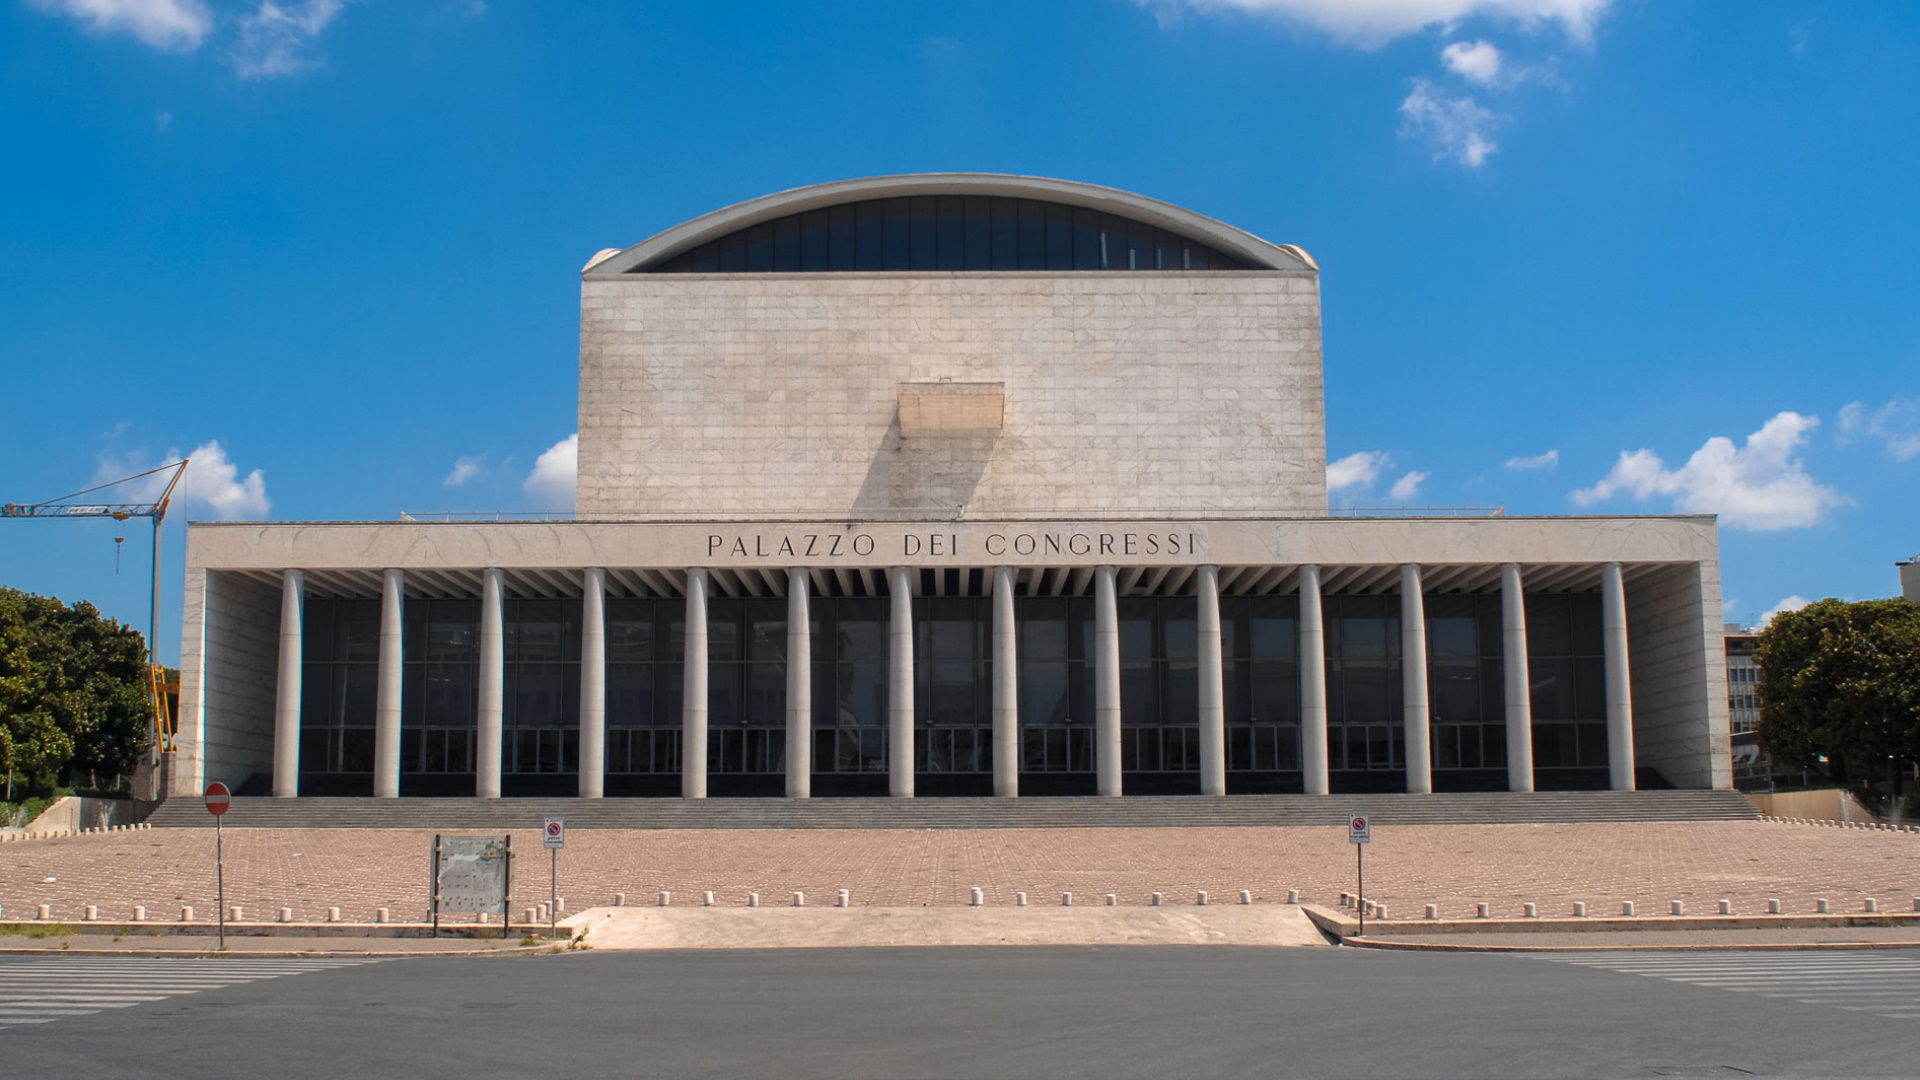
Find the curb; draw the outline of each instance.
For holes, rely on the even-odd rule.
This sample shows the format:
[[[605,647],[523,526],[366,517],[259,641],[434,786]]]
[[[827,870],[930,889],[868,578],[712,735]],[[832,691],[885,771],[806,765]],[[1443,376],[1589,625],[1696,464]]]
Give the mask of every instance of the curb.
[[[0,956],[44,956],[192,958],[218,959],[223,958],[409,958],[451,956],[517,956],[549,953],[556,946],[565,946],[561,941],[532,946],[517,946],[497,950],[407,951],[261,950],[173,949],[136,950],[0,948]]]
[[[1665,944],[1567,945],[1552,946],[1486,945],[1375,940],[1347,936],[1338,940],[1338,945],[1387,951],[1420,951],[1498,953],[1673,952],[1770,951],[1840,951],[1920,949],[1920,941],[1902,942],[1856,942]]]

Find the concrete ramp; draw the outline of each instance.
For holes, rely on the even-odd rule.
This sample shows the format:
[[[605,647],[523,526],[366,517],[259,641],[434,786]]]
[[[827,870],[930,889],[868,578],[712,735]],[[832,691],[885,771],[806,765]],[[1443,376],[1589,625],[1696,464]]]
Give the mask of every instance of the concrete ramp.
[[[1203,907],[941,907],[935,908],[835,907],[596,907],[563,922],[594,949],[717,949],[948,946],[1149,945],[1323,946],[1329,944],[1299,907],[1287,905],[1219,906]]]

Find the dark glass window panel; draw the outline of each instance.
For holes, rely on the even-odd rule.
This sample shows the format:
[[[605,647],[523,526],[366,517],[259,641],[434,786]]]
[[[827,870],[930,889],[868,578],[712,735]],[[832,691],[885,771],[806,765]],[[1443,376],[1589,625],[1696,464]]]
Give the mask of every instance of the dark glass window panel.
[[[654,722],[653,665],[630,663],[608,663],[606,673],[606,721],[609,727],[624,726],[634,727],[651,726]]]
[[[1571,715],[1572,719],[1605,721],[1606,717],[1606,695],[1604,661],[1597,658],[1577,658],[1571,662],[1574,669],[1574,703]]]
[[[653,660],[655,622],[653,601],[616,599],[607,601],[605,615],[606,658],[609,664],[625,662],[643,662]]]
[[[1567,596],[1558,594],[1532,594],[1525,597],[1528,651],[1530,657],[1563,657],[1571,654],[1571,628]]]
[[[1120,656],[1123,661],[1145,661],[1155,657],[1155,622],[1158,611],[1154,598],[1121,597],[1116,600],[1116,611]]]
[[[838,271],[855,270],[857,261],[857,237],[856,228],[858,209],[856,203],[832,207],[828,211],[827,269]]]
[[[1001,271],[1018,269],[1020,244],[1018,206],[1016,200],[996,197],[990,200],[991,257],[987,268]]]
[[[1160,706],[1162,723],[1171,726],[1194,725],[1198,723],[1198,685],[1199,669],[1196,662],[1188,660],[1175,660],[1160,665],[1163,685]]]
[[[563,602],[556,600],[509,600],[506,606],[505,618],[506,657],[509,662],[530,661],[558,661],[564,657],[564,632],[567,627],[562,610]]]
[[[1572,638],[1573,655],[1598,656],[1604,653],[1601,597],[1596,593],[1582,593],[1569,596],[1569,619]]]
[[[1197,633],[1198,629],[1197,597],[1169,597],[1160,601],[1161,631],[1161,652],[1158,657],[1175,660],[1194,659],[1198,654]]]
[[[1483,728],[1479,725],[1461,725],[1459,729],[1460,733],[1460,767],[1468,769],[1483,768],[1482,740]]]
[[[1495,658],[1482,660],[1480,664],[1480,681],[1481,719],[1486,722],[1503,723],[1505,715],[1505,697],[1504,660]]]
[[[422,725],[425,710],[424,665],[414,664],[403,667],[403,677],[401,687],[401,720],[403,729],[416,728]]]
[[[1219,599],[1223,657],[1229,662],[1248,657],[1251,640],[1250,635],[1248,598],[1224,596]]]
[[[1021,663],[1019,674],[1020,722],[1027,726],[1057,726],[1069,722],[1069,664],[1065,661],[1029,661]]]
[[[1128,267],[1126,232],[1126,221],[1116,216],[1099,214],[1098,223],[1099,270],[1122,270]]]
[[[1337,756],[1333,767],[1354,770],[1365,770],[1367,760],[1367,728],[1363,725],[1351,725],[1330,733],[1330,737],[1340,740],[1334,744],[1336,756],[1344,749],[1345,758],[1344,764],[1339,763]]]
[[[422,771],[423,740],[419,731],[404,731],[400,742],[400,772],[405,773],[418,773]]]
[[[333,620],[335,635],[332,658],[337,661],[377,661],[379,652],[380,600],[343,600],[334,602]]]
[[[973,270],[990,268],[993,264],[992,253],[993,222],[991,208],[991,200],[985,197],[964,197],[963,202],[963,248],[960,268]]]
[[[796,216],[779,219],[773,223],[773,261],[772,270],[776,272],[799,272],[801,264],[800,219]]]
[[[334,717],[331,708],[331,693],[333,689],[334,665],[308,662],[302,665],[301,704],[301,724],[303,728],[315,728],[333,725]]]
[[[742,660],[741,623],[743,611],[741,599],[716,598],[708,600],[708,663],[725,663]]]
[[[1460,767],[1460,728],[1453,725],[1436,725],[1430,731],[1430,746],[1433,757],[1432,764],[1435,769],[1456,769]]]
[[[1250,633],[1247,649],[1239,654],[1249,657],[1297,660],[1298,654],[1297,634],[1298,622],[1296,597],[1259,597],[1249,599]]]
[[[746,270],[746,254],[747,234],[737,233],[728,237],[720,243],[717,270],[722,273],[738,273]]]
[[[1578,764],[1583,767],[1594,768],[1606,768],[1609,763],[1609,759],[1606,724],[1602,723],[1582,723],[1576,725]]]
[[[836,602],[834,646],[831,656],[842,662],[884,662],[888,656],[887,636],[890,629],[890,616],[887,600],[875,598],[843,598]]]
[[[770,222],[751,227],[747,232],[746,243],[746,271],[751,272],[770,272],[774,266],[774,228]]]
[[[881,270],[884,265],[884,205],[881,201],[869,200],[855,205],[854,259],[853,269],[863,271]]]
[[[836,664],[833,724],[838,727],[885,727],[888,709],[888,687],[885,663],[862,662]]]
[[[937,726],[969,726],[988,721],[987,711],[988,691],[984,683],[985,666],[977,663],[938,661],[921,666],[925,674],[927,693],[926,724]]]
[[[1017,635],[1017,642],[1022,660],[1065,660],[1068,655],[1067,615],[1069,606],[1065,600],[1048,599],[1044,600],[1027,600],[1019,605],[1020,620]]]
[[[786,601],[749,600],[744,603],[746,645],[745,658],[750,661],[769,662],[786,660]]]
[[[1019,200],[1018,206],[1019,226],[1019,270],[1043,270],[1047,268],[1046,215],[1045,204],[1031,200]]]
[[[1046,216],[1046,270],[1073,270],[1072,208],[1057,204],[1044,204]]]
[[[1478,722],[1482,715],[1479,697],[1479,667],[1477,661],[1464,663],[1436,661],[1430,664],[1429,677],[1432,721],[1437,724]]]
[[[964,198],[957,196],[940,196],[935,198],[935,268],[942,270],[962,270],[966,265]]]
[[[478,602],[462,600],[434,600],[430,602],[425,660],[452,662],[477,660],[478,618]],[[416,601],[412,606],[426,606],[428,602]]]
[[[1571,767],[1576,765],[1574,725],[1563,723],[1541,723],[1536,721],[1533,727],[1534,751],[1534,763],[1537,768],[1550,768]]]
[[[1383,723],[1391,718],[1391,701],[1388,684],[1390,676],[1398,672],[1391,672],[1383,662],[1345,660],[1344,665],[1343,687],[1345,700],[1343,722],[1349,724]]]
[[[816,272],[828,269],[829,215],[827,210],[821,209],[801,214],[799,235],[800,251],[800,269],[804,272]]]
[[[334,659],[334,630],[335,602],[310,598],[304,601],[302,613],[302,660],[308,663],[323,662]]]
[[[718,270],[718,250],[717,243],[708,243],[700,247],[691,253],[687,270],[694,273],[711,273]]]
[[[1185,268],[1182,247],[1182,242],[1179,238],[1157,229],[1154,231],[1155,255],[1155,267],[1160,270],[1179,270]]]
[[[1130,270],[1151,270],[1156,268],[1152,236],[1153,231],[1150,227],[1137,222],[1128,221],[1127,226],[1127,256],[1124,268]]]
[[[685,654],[685,604],[679,601],[663,601],[656,605],[655,660],[678,665],[683,662]],[[662,644],[666,647],[664,653],[659,651]]]
[[[938,231],[936,217],[936,198],[931,196],[918,196],[909,199],[909,255],[907,269],[928,270],[937,268],[937,249]]]
[[[476,666],[469,664],[432,664],[424,666],[421,682],[424,686],[424,722],[427,726],[442,728],[475,726],[477,719],[477,689]]]
[[[1478,643],[1478,623],[1471,605],[1472,597],[1432,597],[1428,606],[1428,652],[1431,657],[1454,659],[1473,659],[1481,655]],[[1468,605],[1442,602],[1468,600]]]
[[[373,664],[348,664],[336,666],[336,684],[333,693],[334,725],[343,727],[360,726],[370,727],[374,725],[377,696],[378,668]]]
[[[1149,661],[1131,661],[1123,660],[1120,665],[1120,683],[1122,720],[1127,726],[1160,724],[1159,706],[1154,664]]]
[[[367,773],[372,771],[374,764],[374,732],[372,728],[348,728],[341,733],[339,771],[350,773]]]
[[[786,695],[786,665],[782,663],[752,663],[744,665],[746,708],[745,720],[749,724],[769,727],[783,725],[785,721]]]
[[[1506,728],[1504,724],[1482,724],[1481,729],[1482,760],[1484,768],[1505,768],[1507,763],[1505,737]]]
[[[1529,666],[1531,711],[1535,722],[1573,720],[1575,716],[1574,663],[1567,658],[1547,659],[1531,659]]]
[[[742,695],[742,665],[736,664],[715,665],[710,669],[708,687],[708,712],[709,724],[716,728],[740,724],[744,718]]]
[[[1264,723],[1285,722],[1297,722],[1299,705],[1298,664],[1290,661],[1254,660],[1249,662],[1251,700],[1246,719]]]
[[[1077,270],[1103,270],[1102,249],[1098,212],[1083,208],[1075,208],[1072,213],[1073,266]]]
[[[910,200],[904,197],[883,200],[882,235],[883,263],[878,269],[903,269],[911,266]]]

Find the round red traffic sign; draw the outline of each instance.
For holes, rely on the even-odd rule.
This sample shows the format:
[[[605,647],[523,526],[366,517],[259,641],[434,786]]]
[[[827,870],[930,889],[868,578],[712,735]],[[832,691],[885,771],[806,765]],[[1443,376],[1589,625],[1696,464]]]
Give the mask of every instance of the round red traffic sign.
[[[210,784],[205,791],[205,804],[208,811],[215,816],[223,815],[229,808],[232,794],[224,783],[216,781]]]
[[[563,826],[561,822],[557,821],[547,821],[545,824],[545,835],[549,837],[558,837],[562,835]]]
[[[1368,830],[1368,822],[1366,817],[1362,816],[1356,816],[1351,819],[1350,830],[1358,832],[1363,832]]]

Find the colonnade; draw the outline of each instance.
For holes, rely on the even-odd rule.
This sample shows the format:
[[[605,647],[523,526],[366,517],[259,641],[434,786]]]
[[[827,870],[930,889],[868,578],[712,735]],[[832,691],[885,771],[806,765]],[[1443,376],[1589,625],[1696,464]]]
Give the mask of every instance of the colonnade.
[[[1320,567],[1299,567],[1300,720],[1304,791],[1322,795],[1330,793],[1327,689]],[[1093,575],[1095,611],[1093,644],[1094,750],[1098,795],[1122,795],[1120,661],[1115,568],[1099,567]],[[1226,794],[1224,670],[1217,567],[1205,566],[1196,571],[1200,788],[1207,795]],[[1406,786],[1409,793],[1432,791],[1426,629],[1421,567],[1407,563],[1400,570],[1402,680]],[[992,696],[993,792],[998,797],[1018,796],[1018,673],[1013,570],[992,570]],[[499,568],[482,573],[475,794],[483,798],[501,797],[505,580]],[[910,567],[889,571],[889,793],[897,798],[914,795],[914,645]],[[682,796],[707,796],[708,571],[695,567],[686,571],[682,738]],[[602,797],[605,779],[605,569],[589,567],[583,574],[579,795]],[[1611,787],[1630,791],[1634,785],[1631,688],[1624,593],[1620,563],[1601,566],[1602,628]],[[374,795],[397,798],[400,784],[403,570],[383,572],[375,724]],[[810,573],[798,567],[788,573],[786,795],[799,799],[810,796],[811,752]],[[1512,563],[1501,568],[1508,787],[1515,792],[1534,790],[1524,594],[1521,567]],[[298,791],[304,577],[299,569],[284,570],[273,757],[273,794],[292,798]]]

